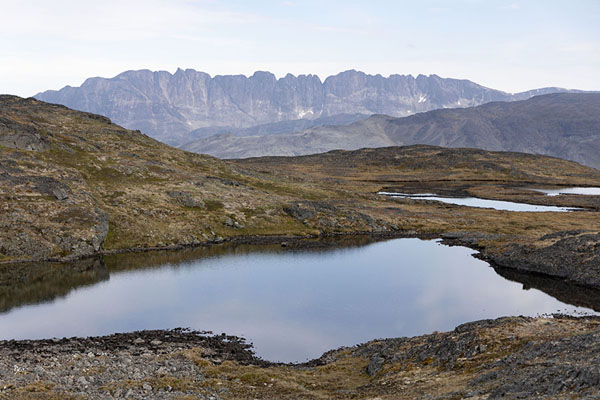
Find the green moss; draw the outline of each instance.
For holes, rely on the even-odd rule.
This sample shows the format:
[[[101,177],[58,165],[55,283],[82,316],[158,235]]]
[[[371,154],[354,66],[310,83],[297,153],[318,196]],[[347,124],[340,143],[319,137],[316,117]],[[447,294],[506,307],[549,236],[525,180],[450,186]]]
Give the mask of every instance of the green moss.
[[[208,211],[216,211],[221,209],[224,208],[224,204],[222,202],[215,200],[205,200],[204,202]]]
[[[135,238],[133,235],[127,235],[127,233],[120,230],[118,226],[116,226],[114,222],[110,220],[109,225],[109,229],[106,237],[104,243],[104,249],[118,249],[131,247],[135,244],[130,241]]]

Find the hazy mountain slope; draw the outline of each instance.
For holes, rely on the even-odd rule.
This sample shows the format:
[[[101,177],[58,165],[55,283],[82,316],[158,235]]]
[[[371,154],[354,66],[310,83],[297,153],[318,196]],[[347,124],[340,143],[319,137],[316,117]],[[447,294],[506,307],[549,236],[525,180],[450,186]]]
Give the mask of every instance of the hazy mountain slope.
[[[237,158],[267,155],[296,155],[316,153],[336,149],[355,149],[363,147],[378,147],[394,145],[426,144],[453,147],[473,147],[491,150],[516,151],[549,155],[572,160],[600,169],[600,93],[545,95],[518,102],[495,102],[468,109],[436,110],[404,118],[396,118],[379,115],[349,125],[313,128],[301,133],[280,136],[262,137],[258,136],[246,137],[218,136],[190,143],[184,148],[192,151],[210,154],[223,158]]]
[[[68,106],[73,109],[101,114],[130,129],[138,129],[159,140],[173,144],[181,144],[189,141],[188,132],[207,127],[243,128],[283,121],[303,119],[313,119],[341,114],[384,114],[399,117],[434,109],[475,106],[486,102],[516,100],[531,97],[531,91],[513,95],[481,86],[467,80],[446,79],[433,75],[428,76],[392,75],[386,78],[379,75],[370,75],[352,70],[329,77],[322,82],[316,75],[287,75],[279,80],[270,72],[257,72],[248,78],[242,75],[214,76],[190,69],[179,70],[174,74],[164,71],[155,72],[144,70],[124,72],[113,78],[89,78],[79,87],[66,87],[57,91],[50,90],[34,96],[39,100]],[[563,89],[550,88],[533,91],[562,91]]]
[[[309,119],[305,118],[293,120],[289,120],[254,126],[244,128],[224,127],[215,127],[199,128],[188,133],[187,138],[191,141],[216,135],[231,134],[238,136],[267,135],[299,132],[311,128],[319,126],[336,125],[345,125],[368,118],[371,115],[361,114],[336,114],[336,115],[320,117],[315,119]]]

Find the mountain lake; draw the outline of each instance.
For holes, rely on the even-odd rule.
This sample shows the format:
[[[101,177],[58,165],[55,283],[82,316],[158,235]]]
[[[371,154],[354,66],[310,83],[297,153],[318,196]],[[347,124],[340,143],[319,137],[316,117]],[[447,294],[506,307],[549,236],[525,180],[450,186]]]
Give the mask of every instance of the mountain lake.
[[[444,197],[429,193],[417,194],[412,194],[392,192],[380,192],[377,194],[393,197],[406,198],[420,200],[426,200],[437,201],[445,203],[471,207],[486,208],[490,208],[498,210],[518,212],[566,212],[579,210],[576,208],[538,205],[506,201],[484,199],[473,197]]]
[[[560,290],[561,282],[535,277],[504,271],[505,279],[485,262],[471,256],[475,252],[467,247],[441,245],[437,240],[397,239],[382,241],[357,238],[321,246],[296,248],[277,245],[218,245],[178,251],[104,256],[83,268],[61,265],[51,267],[57,278],[22,280],[21,284],[0,286],[0,339],[26,339],[99,335],[136,330],[183,327],[241,336],[254,344],[257,355],[270,361],[299,362],[318,357],[327,350],[356,344],[377,338],[410,336],[448,330],[468,321],[511,315],[535,316],[546,313],[592,313],[599,295],[586,293],[583,303],[573,297],[574,289]],[[559,293],[571,293],[564,299]]]

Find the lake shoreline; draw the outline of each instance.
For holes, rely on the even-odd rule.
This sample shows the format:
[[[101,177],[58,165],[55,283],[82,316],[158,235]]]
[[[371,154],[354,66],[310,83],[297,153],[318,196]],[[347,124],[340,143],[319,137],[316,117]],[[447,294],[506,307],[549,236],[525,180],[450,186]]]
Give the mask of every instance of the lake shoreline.
[[[154,398],[175,398],[190,394],[196,398],[235,398],[253,396],[261,398],[346,398],[350,393],[354,396],[397,396],[401,398],[432,396],[437,398],[491,396],[533,396],[541,398],[574,394],[594,396],[599,393],[600,371],[592,366],[600,364],[600,317],[579,317],[553,315],[537,317],[509,317],[465,323],[448,332],[405,338],[382,339],[326,352],[319,358],[300,364],[274,363],[255,357],[251,347],[241,338],[180,329],[130,332],[99,337],[37,340],[0,341],[0,398],[25,398],[36,393],[47,398],[105,397]],[[338,375],[350,378],[331,383]]]
[[[402,238],[416,238],[426,240],[440,239],[442,244],[468,247],[478,253],[473,256],[489,263],[493,267],[497,267],[554,278],[589,289],[600,289],[600,264],[595,262],[600,259],[600,233],[582,230],[557,232],[541,238],[542,246],[533,249],[519,243],[519,237],[510,237],[502,251],[489,247],[485,243],[498,239],[500,235],[471,231],[428,233],[421,233],[413,230],[407,231],[391,231],[371,232],[367,231],[328,233],[317,235],[291,236],[285,235],[244,235],[221,238],[193,244],[186,244],[157,247],[137,247],[122,249],[102,250],[96,253],[77,257],[51,258],[38,260],[21,260],[1,261],[0,265],[20,265],[44,262],[57,263],[67,263],[109,255],[143,253],[157,251],[172,251],[214,246],[226,243],[255,245],[278,244],[284,247],[296,248],[319,247],[327,248],[334,245],[333,241],[359,237],[364,237],[375,241]],[[543,247],[545,239],[549,245]]]

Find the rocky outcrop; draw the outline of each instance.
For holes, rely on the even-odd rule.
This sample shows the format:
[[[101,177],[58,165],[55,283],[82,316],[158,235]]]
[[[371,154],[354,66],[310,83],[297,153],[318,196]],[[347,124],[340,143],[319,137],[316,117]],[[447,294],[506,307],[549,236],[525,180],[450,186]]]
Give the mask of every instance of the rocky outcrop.
[[[590,287],[600,288],[600,233],[581,231],[565,231],[543,236],[535,246],[512,243],[504,251],[488,255],[490,259],[496,265],[508,268],[517,269],[521,271],[538,273],[556,277]]]
[[[128,71],[111,78],[89,78],[79,87],[66,87],[57,91],[50,90],[36,95],[37,99],[107,116],[117,123],[131,129],[139,129],[155,138],[171,144],[182,144],[195,138],[188,135],[190,131],[205,128],[210,132],[218,132],[218,127],[235,129],[292,120],[306,119],[310,120],[342,114],[383,114],[399,117],[440,108],[469,107],[492,101],[524,100],[532,95],[565,90],[557,88],[540,89],[514,95],[481,86],[467,80],[448,79],[433,75],[428,76],[392,75],[386,78],[380,75],[369,75],[359,71],[349,70],[327,78],[323,81],[316,75],[287,75],[279,80],[270,72],[257,72],[249,77],[241,75],[212,76],[192,69],[178,69],[174,74],[164,71],[153,72],[148,70]],[[298,124],[276,127],[290,133]]]
[[[59,179],[52,176],[33,175],[18,168],[7,168],[0,164],[0,194],[2,202],[11,206],[0,211],[0,255],[14,259],[47,259],[57,255],[77,258],[91,255],[99,251],[107,236],[109,227],[109,219],[106,213],[96,206],[87,186],[80,176],[72,171],[53,172]]]
[[[30,125],[23,124],[0,116],[0,146],[24,150],[41,151],[48,149],[48,140],[39,131]]]

